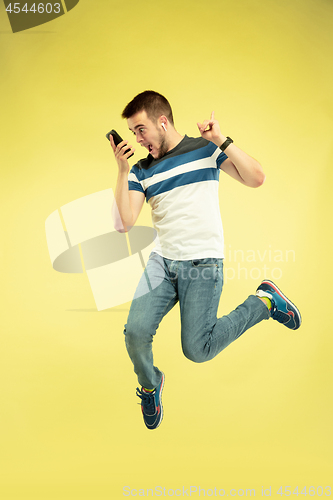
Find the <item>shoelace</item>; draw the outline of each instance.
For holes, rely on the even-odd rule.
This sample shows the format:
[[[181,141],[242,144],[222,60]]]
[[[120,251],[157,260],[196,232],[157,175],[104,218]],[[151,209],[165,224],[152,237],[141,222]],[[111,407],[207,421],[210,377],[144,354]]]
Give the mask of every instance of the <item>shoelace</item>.
[[[276,320],[281,323],[286,323],[290,319],[288,315],[284,312],[279,310],[278,309],[274,302],[272,304],[272,309],[271,316]]]
[[[154,393],[147,393],[142,390],[138,388],[136,388],[136,394],[142,401],[142,405],[145,413],[148,414],[154,414],[155,412],[155,402]]]

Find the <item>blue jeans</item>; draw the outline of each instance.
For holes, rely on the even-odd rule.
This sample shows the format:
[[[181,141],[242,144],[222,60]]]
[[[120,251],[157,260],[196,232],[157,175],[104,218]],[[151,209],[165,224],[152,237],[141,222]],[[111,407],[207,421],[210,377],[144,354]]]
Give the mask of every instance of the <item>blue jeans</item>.
[[[184,355],[189,359],[198,363],[212,359],[248,329],[264,319],[268,319],[270,314],[266,306],[258,297],[251,295],[239,306],[229,314],[217,319],[217,312],[223,284],[223,260],[214,258],[183,261],[175,261],[164,258],[153,252],[150,256],[145,270],[139,283],[132,302],[124,332],[126,345],[130,357],[134,365],[134,370],[138,377],[139,384],[148,389],[152,389],[158,386],[161,380],[161,371],[154,365],[152,347],[153,338],[162,319],[173,307],[179,300],[181,319],[181,342]]]

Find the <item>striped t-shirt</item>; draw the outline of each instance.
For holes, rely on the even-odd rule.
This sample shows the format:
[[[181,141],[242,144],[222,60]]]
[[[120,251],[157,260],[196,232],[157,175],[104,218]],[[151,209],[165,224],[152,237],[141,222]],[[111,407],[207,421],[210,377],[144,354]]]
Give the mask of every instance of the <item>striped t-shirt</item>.
[[[146,200],[150,204],[152,211],[152,221],[158,235],[157,244],[153,251],[166,258],[174,260],[183,260],[200,259],[210,257],[223,258],[223,230],[220,214],[218,194],[219,168],[222,163],[227,157],[215,144],[202,138],[192,138],[185,135],[179,144],[160,159],[156,160],[150,155],[133,166],[128,176],[129,190],[137,190],[145,194]]]

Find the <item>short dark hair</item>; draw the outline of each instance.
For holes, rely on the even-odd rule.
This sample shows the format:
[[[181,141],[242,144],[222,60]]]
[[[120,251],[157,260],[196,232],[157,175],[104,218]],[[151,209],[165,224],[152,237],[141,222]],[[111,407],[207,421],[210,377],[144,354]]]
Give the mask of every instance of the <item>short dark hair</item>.
[[[146,111],[148,118],[156,122],[161,115],[165,115],[170,123],[174,125],[172,110],[170,105],[167,99],[162,95],[154,91],[148,90],[137,95],[132,101],[127,104],[122,113],[122,117],[127,119],[137,113],[141,111]]]

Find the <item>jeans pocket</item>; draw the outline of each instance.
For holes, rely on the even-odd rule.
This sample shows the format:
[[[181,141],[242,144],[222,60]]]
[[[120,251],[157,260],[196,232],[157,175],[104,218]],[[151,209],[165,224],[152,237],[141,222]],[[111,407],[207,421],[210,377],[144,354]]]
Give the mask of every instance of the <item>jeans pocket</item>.
[[[213,266],[218,267],[218,260],[220,260],[221,259],[213,258],[204,258],[202,259],[193,259],[191,262],[193,267],[211,267]]]

